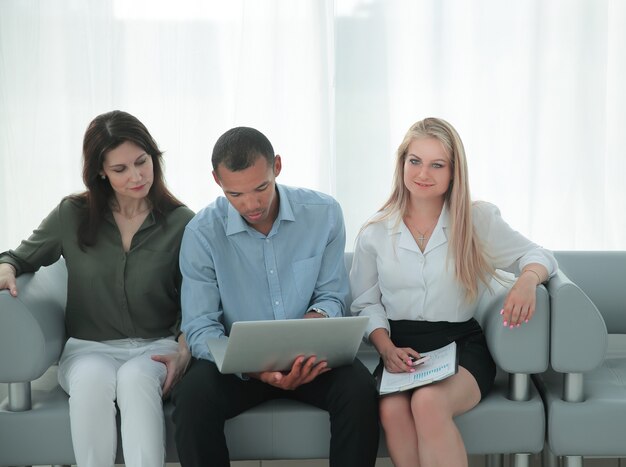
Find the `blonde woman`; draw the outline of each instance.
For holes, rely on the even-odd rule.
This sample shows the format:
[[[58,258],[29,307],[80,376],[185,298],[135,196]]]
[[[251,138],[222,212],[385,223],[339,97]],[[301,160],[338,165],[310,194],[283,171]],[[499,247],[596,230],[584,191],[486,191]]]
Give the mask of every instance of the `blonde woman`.
[[[553,255],[515,231],[501,218],[499,210],[493,204],[471,201],[464,148],[457,131],[443,119],[429,118],[413,124],[398,149],[393,189],[390,198],[361,231],[357,239],[350,279],[353,296],[352,313],[371,317],[366,336],[381,355],[381,364],[390,372],[414,372],[410,358],[418,358],[420,353],[457,341],[459,356],[459,372],[442,382],[383,397],[380,401],[380,415],[389,451],[395,466],[426,467],[440,465],[467,466],[467,454],[453,417],[472,409],[492,388],[496,370],[480,326],[474,317],[479,299],[498,268],[514,272],[517,277],[505,300],[502,312],[503,324],[513,332],[532,318],[535,307],[535,288],[552,276],[558,267]]]

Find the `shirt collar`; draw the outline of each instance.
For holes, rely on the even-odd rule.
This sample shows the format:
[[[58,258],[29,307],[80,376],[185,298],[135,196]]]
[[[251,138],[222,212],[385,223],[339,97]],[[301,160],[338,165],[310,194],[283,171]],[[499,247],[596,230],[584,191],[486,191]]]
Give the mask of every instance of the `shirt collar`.
[[[276,184],[276,188],[278,192],[279,200],[279,211],[276,219],[268,236],[275,234],[281,221],[295,221],[295,217],[292,208],[287,191],[282,185]],[[226,234],[229,235],[233,235],[245,231],[252,233],[260,233],[253,228],[250,227],[244,219],[229,201],[228,208]]]
[[[441,245],[447,243],[448,239],[447,234],[449,223],[449,212],[446,204],[445,203],[436,226],[426,247],[425,253],[436,248]]]
[[[398,246],[401,248],[417,252],[421,252],[413,236],[401,218],[399,222],[396,226],[397,217],[392,217],[387,220],[387,225],[388,235],[399,235]],[[441,214],[425,249],[424,254],[433,249],[447,242],[447,230],[450,221],[447,204],[444,204]]]

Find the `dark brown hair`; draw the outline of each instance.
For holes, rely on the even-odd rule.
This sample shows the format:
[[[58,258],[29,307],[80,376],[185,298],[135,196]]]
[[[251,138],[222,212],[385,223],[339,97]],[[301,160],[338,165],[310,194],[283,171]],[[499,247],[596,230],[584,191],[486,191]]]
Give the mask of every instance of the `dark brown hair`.
[[[85,133],[83,144],[83,182],[88,190],[71,198],[84,203],[85,211],[78,229],[78,240],[81,248],[96,245],[98,233],[104,214],[109,211],[111,198],[114,194],[113,190],[108,179],[102,179],[100,175],[106,154],[126,142],[131,142],[142,148],[152,159],[154,180],[147,197],[152,205],[152,209],[157,221],[165,221],[165,213],[183,204],[167,189],[164,178],[162,166],[162,154],[155,141],[146,128],[138,119],[129,113],[118,110],[114,110],[97,116],[89,125]]]

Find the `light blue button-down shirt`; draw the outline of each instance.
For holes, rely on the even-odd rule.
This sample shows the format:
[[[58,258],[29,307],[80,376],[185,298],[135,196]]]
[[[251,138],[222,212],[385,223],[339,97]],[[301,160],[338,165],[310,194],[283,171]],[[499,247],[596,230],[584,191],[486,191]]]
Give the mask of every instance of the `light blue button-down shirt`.
[[[330,196],[310,190],[277,185],[279,197],[279,213],[267,237],[249,226],[224,196],[220,198],[197,214],[186,227],[181,246],[180,266],[183,277],[181,297],[182,301],[182,328],[193,355],[197,358],[212,360],[206,339],[227,336],[234,321],[301,318],[312,306],[322,309],[332,316],[344,315],[350,285],[344,263],[345,228],[340,205]]]

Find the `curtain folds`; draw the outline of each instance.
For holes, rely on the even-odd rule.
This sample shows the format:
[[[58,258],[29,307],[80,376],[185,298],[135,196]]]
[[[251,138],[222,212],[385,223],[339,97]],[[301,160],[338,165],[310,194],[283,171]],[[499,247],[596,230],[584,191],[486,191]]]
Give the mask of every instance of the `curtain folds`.
[[[282,183],[304,186],[331,193],[340,201],[345,212],[349,250],[362,223],[380,207],[390,191],[395,149],[411,123],[428,116],[444,117],[458,129],[467,150],[473,196],[496,203],[512,226],[551,249],[626,249],[626,164],[621,142],[626,120],[626,56],[620,52],[626,42],[626,3],[619,0],[530,0],[522,2],[443,0],[209,0],[0,0],[0,251],[13,247],[33,229],[64,195],[81,190],[81,147],[84,130],[94,115],[116,108],[126,110],[144,122],[165,153],[166,174],[171,190],[196,211],[221,194],[211,177],[210,155],[214,140],[228,128],[240,125],[253,126],[266,133],[283,159]]]

